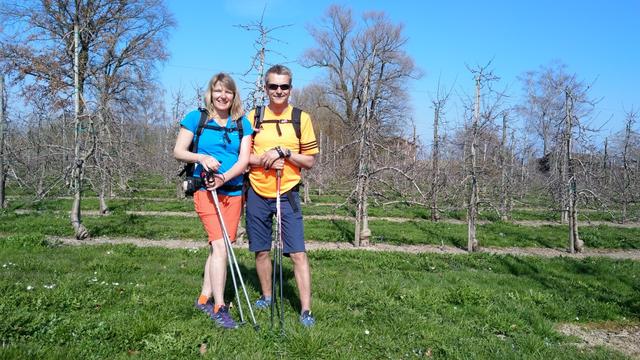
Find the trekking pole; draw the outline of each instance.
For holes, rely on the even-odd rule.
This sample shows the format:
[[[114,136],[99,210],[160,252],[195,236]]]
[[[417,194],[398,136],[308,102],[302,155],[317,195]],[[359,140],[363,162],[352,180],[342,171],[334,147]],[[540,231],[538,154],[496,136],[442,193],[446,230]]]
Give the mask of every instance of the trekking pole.
[[[227,256],[231,272],[235,295],[242,323],[245,323],[240,296],[238,290],[236,278],[236,272],[244,295],[251,317],[255,331],[259,331],[259,326],[256,321],[253,311],[238,263],[237,259],[234,252],[220,209],[219,201],[217,196],[217,192],[214,188],[211,192],[223,235],[223,240],[225,243],[225,247],[227,251]]]
[[[279,289],[280,293],[280,321],[281,333],[284,334],[284,317],[283,294],[283,280],[282,259],[283,253],[282,230],[281,207],[281,170],[276,170],[276,194],[277,198],[276,203],[276,216],[277,220],[276,224],[278,241],[277,242],[279,246],[278,251],[279,279],[280,285]]]

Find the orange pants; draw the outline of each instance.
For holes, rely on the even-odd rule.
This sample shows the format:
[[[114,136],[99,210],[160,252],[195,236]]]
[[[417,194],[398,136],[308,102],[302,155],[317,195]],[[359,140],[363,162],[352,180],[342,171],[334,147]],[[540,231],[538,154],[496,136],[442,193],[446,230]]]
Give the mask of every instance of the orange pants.
[[[199,216],[208,235],[209,242],[222,239],[223,237],[218,215],[213,200],[211,192],[209,191],[200,190],[195,192],[193,197],[194,201],[194,207],[196,212]],[[236,234],[242,210],[242,196],[229,196],[218,193],[218,197],[220,208],[226,229],[230,238],[231,242],[235,242]]]

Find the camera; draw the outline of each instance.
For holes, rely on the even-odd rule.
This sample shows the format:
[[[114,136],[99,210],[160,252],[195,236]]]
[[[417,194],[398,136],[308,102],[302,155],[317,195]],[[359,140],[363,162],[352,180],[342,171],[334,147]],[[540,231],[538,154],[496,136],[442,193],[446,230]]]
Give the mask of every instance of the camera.
[[[202,178],[198,177],[186,177],[182,185],[183,190],[186,196],[191,196],[202,187],[203,187],[205,182]]]

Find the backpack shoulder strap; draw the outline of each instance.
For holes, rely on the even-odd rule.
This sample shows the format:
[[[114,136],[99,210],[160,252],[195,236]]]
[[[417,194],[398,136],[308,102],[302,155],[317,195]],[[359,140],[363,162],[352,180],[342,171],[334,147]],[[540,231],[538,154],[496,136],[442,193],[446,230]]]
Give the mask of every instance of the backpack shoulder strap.
[[[199,140],[201,134],[206,125],[208,118],[208,111],[203,108],[198,108],[201,114],[197,129],[195,135],[194,133],[194,138],[188,148],[190,152],[197,153]],[[185,163],[182,169],[178,175],[179,177],[186,173],[188,176],[192,176],[195,166],[193,163]]]
[[[297,138],[300,139],[301,137],[301,118],[302,110],[296,107],[293,107],[292,112],[292,122]]]
[[[264,112],[263,106],[257,106],[255,109],[254,114],[253,129],[258,130],[262,123],[264,118]],[[254,136],[256,132],[254,131]]]
[[[241,143],[244,135],[243,126],[242,115],[241,117],[235,120],[240,142]]]
[[[302,151],[301,140],[301,116],[302,112],[301,108],[293,107],[292,112],[292,124],[294,128],[296,135],[298,139],[299,147],[299,153],[303,152]]]
[[[197,129],[196,130],[196,134],[194,135],[194,139],[192,142],[192,146],[190,150],[192,152],[197,153],[199,140],[204,128],[205,128],[208,118],[208,112],[207,110],[203,108],[199,108],[199,110],[201,114]]]

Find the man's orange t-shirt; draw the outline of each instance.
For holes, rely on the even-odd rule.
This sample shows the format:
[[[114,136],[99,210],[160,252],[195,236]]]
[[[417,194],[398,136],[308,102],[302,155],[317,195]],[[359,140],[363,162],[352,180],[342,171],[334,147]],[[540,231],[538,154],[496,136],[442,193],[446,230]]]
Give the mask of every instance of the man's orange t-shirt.
[[[305,112],[301,113],[301,138],[297,138],[292,122],[281,124],[261,122],[260,129],[254,129],[255,135],[253,142],[252,153],[258,156],[278,146],[289,149],[293,153],[298,153],[306,155],[316,155],[319,151],[310,116]],[[249,177],[250,183],[255,192],[264,198],[276,198],[276,171],[272,169],[266,170],[261,167],[251,167]],[[281,177],[281,194],[290,190],[301,180],[300,168],[286,161]],[[274,114],[267,105],[263,108],[264,114],[264,120],[291,120],[293,107],[289,105],[281,114]],[[247,116],[253,124],[255,108]],[[281,137],[278,133],[277,124],[281,131]]]

